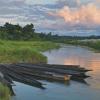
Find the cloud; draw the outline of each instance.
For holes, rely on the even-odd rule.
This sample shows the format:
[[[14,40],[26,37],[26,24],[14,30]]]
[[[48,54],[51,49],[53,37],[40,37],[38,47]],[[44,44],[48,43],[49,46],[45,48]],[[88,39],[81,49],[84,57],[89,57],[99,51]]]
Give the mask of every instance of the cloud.
[[[31,5],[36,4],[52,4],[58,0],[24,0],[27,4]]]
[[[81,0],[69,0],[71,1],[67,0],[58,0],[55,5],[56,5],[56,7],[60,8],[65,6],[65,5],[70,7],[74,7],[73,8],[78,6],[80,1]]]
[[[100,0],[96,0],[97,3],[100,3]]]
[[[94,28],[90,25],[96,24],[97,27],[97,24],[99,28],[100,24],[100,19],[99,21],[100,15],[100,11],[99,7],[100,2],[99,2],[100,0],[10,0],[4,1],[6,0],[0,0],[0,25],[4,24],[5,22],[9,22],[14,24],[18,23],[22,25],[24,25],[28,23],[33,23],[35,26],[37,30],[43,31],[47,30],[50,31],[54,31],[58,33],[58,31],[61,31],[61,33],[68,30],[83,29],[85,29]],[[97,8],[96,6],[97,4]],[[87,25],[88,23],[88,27]]]
[[[60,17],[64,19],[66,23],[77,24],[81,24],[90,25],[88,24],[92,25],[90,24],[100,25],[100,8],[97,8],[95,4],[91,3],[90,3],[86,5],[83,5],[80,7],[76,9],[72,9],[67,6],[65,6],[61,9],[56,12],[57,13],[49,12],[49,15],[54,16],[59,18]]]
[[[76,0],[78,6],[79,4],[80,6],[81,2],[80,0]]]

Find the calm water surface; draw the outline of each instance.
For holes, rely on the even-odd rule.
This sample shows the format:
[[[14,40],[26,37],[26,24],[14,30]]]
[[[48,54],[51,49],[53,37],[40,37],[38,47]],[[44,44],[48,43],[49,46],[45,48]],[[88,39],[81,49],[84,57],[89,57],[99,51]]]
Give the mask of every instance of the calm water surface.
[[[44,55],[46,55],[48,58],[48,63],[51,64],[62,64],[69,65],[67,64],[79,65],[88,69],[90,69],[94,70],[88,73],[87,74],[91,76],[90,78],[86,79],[86,81],[88,84],[88,85],[80,83],[73,81],[72,81],[68,84],[69,85],[65,84],[52,83],[44,81],[42,82],[46,85],[43,85],[47,88],[44,90],[43,90],[33,87],[29,86],[19,83],[15,82],[16,86],[14,87],[13,88],[15,92],[16,96],[12,98],[14,99],[12,100],[100,100],[100,53],[95,53],[91,51],[86,48],[77,47],[73,46],[65,46],[67,47],[62,47],[62,48],[49,51],[45,52]]]

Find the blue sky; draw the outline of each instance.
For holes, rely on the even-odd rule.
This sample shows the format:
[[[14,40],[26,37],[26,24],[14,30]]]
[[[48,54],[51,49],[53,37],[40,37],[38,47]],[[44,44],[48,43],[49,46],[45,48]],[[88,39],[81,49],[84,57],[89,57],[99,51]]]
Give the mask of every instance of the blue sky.
[[[56,34],[65,35],[100,35],[100,0],[6,0],[0,0],[0,23],[1,25],[5,23],[5,22],[9,22],[15,24],[19,23],[20,25],[24,26],[25,24],[32,23],[35,25],[36,31],[43,32],[50,32],[50,31]]]

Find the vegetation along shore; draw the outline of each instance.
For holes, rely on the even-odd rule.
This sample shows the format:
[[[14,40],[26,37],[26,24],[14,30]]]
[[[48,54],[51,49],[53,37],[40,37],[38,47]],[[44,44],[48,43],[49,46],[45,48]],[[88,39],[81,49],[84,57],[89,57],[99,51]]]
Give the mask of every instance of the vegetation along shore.
[[[8,87],[3,85],[3,84],[0,83],[0,100],[10,100],[10,91]]]

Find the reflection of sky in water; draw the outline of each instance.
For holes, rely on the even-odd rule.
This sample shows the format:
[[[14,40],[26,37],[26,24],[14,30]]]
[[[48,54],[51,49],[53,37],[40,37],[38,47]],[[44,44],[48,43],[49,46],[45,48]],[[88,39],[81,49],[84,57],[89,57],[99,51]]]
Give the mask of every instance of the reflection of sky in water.
[[[53,50],[49,52],[45,52],[44,54],[48,57],[48,63],[58,64],[73,65],[79,65],[83,67],[85,67],[94,71],[89,72],[88,74],[92,76],[92,78],[89,78],[87,81],[92,85],[90,86],[95,86],[97,85],[100,89],[100,53],[94,53],[91,51],[90,51],[86,48],[77,47],[73,46],[67,46],[67,47],[59,49],[60,50]]]
[[[14,98],[11,100],[100,100],[99,93],[100,93],[99,90],[95,90],[91,88],[88,88],[86,85],[78,83],[73,82],[70,86],[68,86],[61,84],[46,82],[42,82],[47,85],[44,86],[48,88],[45,90],[41,90],[37,88],[21,84],[22,83],[16,83],[17,85],[18,86],[14,87],[14,89],[16,93],[16,97],[12,97]]]
[[[82,66],[94,70],[88,73],[88,74],[92,76],[86,80],[90,85],[89,86],[84,84],[79,83],[74,81],[71,81],[69,85],[60,84],[54,83],[43,81],[44,85],[46,88],[46,90],[41,90],[37,88],[29,86],[19,83],[15,83],[16,85],[17,86],[13,87],[16,94],[16,96],[12,99],[15,100],[100,100],[100,54],[98,53],[93,53],[92,51],[88,51],[90,50],[84,48],[71,46],[67,46],[66,48],[62,48],[58,50],[52,50],[44,53],[48,58],[48,63],[59,64],[78,64]]]

